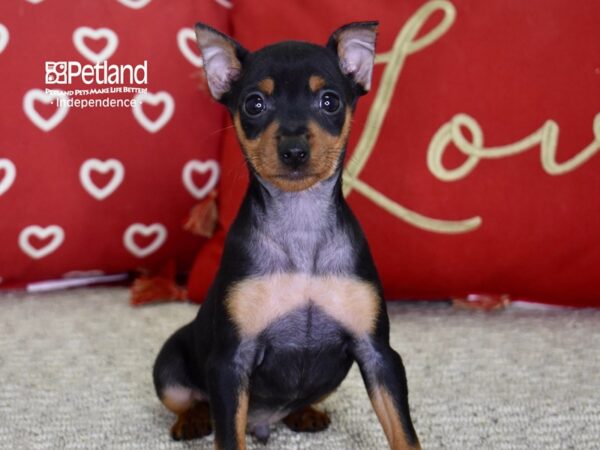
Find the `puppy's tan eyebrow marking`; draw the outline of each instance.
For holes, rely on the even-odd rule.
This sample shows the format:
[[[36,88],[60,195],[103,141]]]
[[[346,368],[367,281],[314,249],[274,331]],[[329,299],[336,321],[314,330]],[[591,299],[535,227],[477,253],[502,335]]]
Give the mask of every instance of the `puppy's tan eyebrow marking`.
[[[258,85],[258,89],[263,93],[266,95],[272,95],[274,90],[274,81],[272,78],[268,77],[259,82]]]
[[[318,75],[312,75],[309,79],[309,86],[312,92],[314,93],[316,92],[325,86],[325,79]]]

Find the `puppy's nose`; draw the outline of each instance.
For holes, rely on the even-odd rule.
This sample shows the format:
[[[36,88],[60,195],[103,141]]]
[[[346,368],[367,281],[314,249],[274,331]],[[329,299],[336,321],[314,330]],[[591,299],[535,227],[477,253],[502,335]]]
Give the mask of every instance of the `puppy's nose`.
[[[291,167],[296,168],[300,167],[303,164],[309,159],[309,151],[299,148],[290,148],[280,152],[279,156],[281,161],[285,164]]]
[[[289,138],[282,141],[279,146],[278,152],[280,161],[284,164],[294,169],[297,169],[306,163],[310,158],[310,152],[308,144],[305,139],[299,139]]]

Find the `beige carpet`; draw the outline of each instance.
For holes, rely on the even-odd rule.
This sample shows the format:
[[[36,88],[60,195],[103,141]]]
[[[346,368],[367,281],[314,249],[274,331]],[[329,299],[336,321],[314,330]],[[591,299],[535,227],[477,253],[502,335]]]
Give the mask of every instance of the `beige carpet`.
[[[424,449],[600,449],[600,310],[568,310],[534,311],[512,308],[506,311],[486,314],[453,310],[444,304],[397,304],[390,305],[393,344],[404,358],[408,375],[414,421]],[[169,333],[195,316],[195,305],[169,304],[133,309],[127,305],[127,291],[118,287],[70,291],[41,296],[0,295],[0,448],[5,449],[121,449],[212,449],[212,437],[189,444],[170,441],[168,430],[173,418],[156,400],[151,381],[151,366],[157,350]],[[359,374],[354,368],[339,390],[323,404],[333,417],[330,429],[319,434],[295,434],[279,425],[274,431],[267,447],[250,441],[250,449],[386,449],[385,440],[369,404]]]

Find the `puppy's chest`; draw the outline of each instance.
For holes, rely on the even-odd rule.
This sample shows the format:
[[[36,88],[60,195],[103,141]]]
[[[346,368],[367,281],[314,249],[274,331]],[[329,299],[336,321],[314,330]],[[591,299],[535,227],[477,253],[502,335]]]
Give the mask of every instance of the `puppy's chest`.
[[[371,284],[355,276],[356,254],[353,244],[331,200],[331,186],[326,183],[314,189],[297,193],[276,194],[265,201],[264,213],[255,220],[249,234],[246,249],[250,259],[249,276],[230,287],[227,297],[228,310],[241,335],[247,338],[257,337],[266,331],[266,335],[274,336],[278,333],[270,333],[283,323],[294,332],[294,342],[309,342],[319,335],[314,326],[315,320],[330,330],[344,331],[354,335],[363,335],[372,331],[379,306],[377,289]]]
[[[351,276],[339,275],[318,275],[302,273],[276,273],[246,279],[235,284],[230,290],[227,300],[228,311],[240,334],[244,338],[252,339],[266,333],[284,323],[299,339],[306,338],[306,343],[319,334],[321,327],[314,327],[315,322],[310,319],[317,316],[322,324],[328,323],[339,330],[355,336],[365,336],[373,331],[379,307],[378,295],[374,286],[369,283]]]
[[[250,231],[247,243],[247,252],[251,260],[250,272],[259,276],[277,272],[299,272],[319,274],[336,273],[344,273],[349,274],[354,272],[355,259],[353,243],[348,235],[340,225],[335,212],[335,207],[331,202],[331,186],[323,185],[307,192],[291,193],[281,193],[267,201],[264,213],[258,215]]]
[[[287,230],[273,229],[268,232],[260,231],[255,232],[251,253],[253,264],[253,273],[259,275],[265,275],[278,272],[300,272],[320,275],[331,274],[351,274],[354,269],[354,252],[351,244],[345,235],[337,234],[329,230],[317,230],[308,232],[291,228]]]

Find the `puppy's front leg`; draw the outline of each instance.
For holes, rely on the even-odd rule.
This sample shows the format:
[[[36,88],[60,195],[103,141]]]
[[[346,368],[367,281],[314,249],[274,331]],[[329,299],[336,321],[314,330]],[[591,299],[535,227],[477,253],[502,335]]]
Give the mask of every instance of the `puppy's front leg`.
[[[246,432],[248,405],[248,378],[243,367],[235,362],[235,358],[219,357],[209,361],[207,371],[210,405],[214,424],[215,438],[215,448],[222,450],[246,450]]]
[[[411,420],[408,401],[408,390],[405,370],[400,356],[390,347],[388,342],[378,337],[367,336],[355,342],[355,355],[373,407],[382,426],[391,450],[420,450],[420,444]]]

